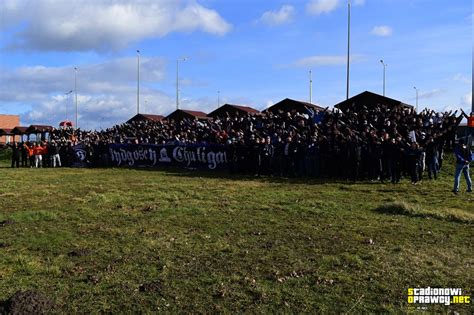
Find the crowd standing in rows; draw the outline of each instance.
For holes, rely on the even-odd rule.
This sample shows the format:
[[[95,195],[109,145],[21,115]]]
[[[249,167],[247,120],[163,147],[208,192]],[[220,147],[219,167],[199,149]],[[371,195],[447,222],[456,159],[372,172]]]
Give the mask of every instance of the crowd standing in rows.
[[[89,166],[106,166],[108,159],[107,145],[113,143],[158,144],[222,144],[227,146],[229,169],[231,173],[293,177],[300,176],[361,180],[400,182],[402,176],[409,178],[413,184],[417,184],[426,172],[429,179],[436,179],[443,162],[443,155],[446,148],[454,151],[457,127],[466,114],[454,112],[439,113],[426,109],[419,113],[412,108],[401,106],[388,106],[380,104],[369,106],[353,104],[352,109],[315,111],[308,108],[306,113],[286,112],[221,117],[207,120],[157,121],[137,121],[121,124],[102,131],[86,131],[68,128],[55,130],[51,133],[50,142],[18,144],[13,147],[12,167],[21,165],[33,167],[50,166],[71,166],[73,162],[72,146],[81,142],[86,148]]]

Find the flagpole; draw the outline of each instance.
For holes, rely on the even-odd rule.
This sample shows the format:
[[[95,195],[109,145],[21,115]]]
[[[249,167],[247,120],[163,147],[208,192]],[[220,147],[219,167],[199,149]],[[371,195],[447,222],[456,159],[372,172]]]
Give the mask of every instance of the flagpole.
[[[347,69],[346,88],[346,101],[349,97],[349,87],[350,67],[350,32],[351,8],[351,4],[350,0],[348,2],[348,34],[347,53]]]

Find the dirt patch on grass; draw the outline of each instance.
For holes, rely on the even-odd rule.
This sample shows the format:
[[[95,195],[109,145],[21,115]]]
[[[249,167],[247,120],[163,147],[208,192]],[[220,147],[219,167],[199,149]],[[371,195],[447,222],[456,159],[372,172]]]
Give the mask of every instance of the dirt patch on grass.
[[[399,202],[391,202],[385,203],[373,210],[379,213],[397,215],[401,215],[413,217],[427,218],[431,218],[441,220],[462,223],[474,223],[474,215],[468,212],[462,210],[449,208],[430,209],[425,209],[418,205],[414,205],[403,201]]]
[[[49,298],[42,294],[36,291],[30,290],[26,291],[18,291],[0,306],[0,313],[13,314],[43,314],[50,313],[54,305],[53,301]]]

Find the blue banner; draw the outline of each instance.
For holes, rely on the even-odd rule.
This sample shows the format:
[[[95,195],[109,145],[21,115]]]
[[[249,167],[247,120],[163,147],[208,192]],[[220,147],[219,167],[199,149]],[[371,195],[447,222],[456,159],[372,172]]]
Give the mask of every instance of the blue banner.
[[[87,153],[86,148],[83,144],[79,144],[72,147],[73,153],[74,153],[72,167],[82,168],[87,167]]]
[[[157,167],[176,166],[188,168],[195,168],[212,170],[226,167],[227,163],[227,156],[226,147],[222,145],[200,145],[196,144],[178,145],[126,144],[110,144],[108,148],[109,158],[111,165],[118,167]]]

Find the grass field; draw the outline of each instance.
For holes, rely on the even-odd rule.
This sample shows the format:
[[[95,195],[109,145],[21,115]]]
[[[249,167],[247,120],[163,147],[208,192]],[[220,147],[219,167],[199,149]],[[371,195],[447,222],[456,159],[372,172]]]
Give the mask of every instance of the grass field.
[[[0,301],[4,301],[19,290],[37,290],[54,300],[52,312],[69,313],[192,312],[196,313],[273,312],[298,312],[319,313],[408,312],[407,289],[411,287],[460,287],[469,295],[473,293],[474,271],[474,195],[463,193],[457,196],[451,195],[452,165],[446,165],[447,172],[436,182],[426,181],[415,187],[406,181],[396,186],[390,184],[330,182],[242,177],[186,171],[159,171],[112,169],[9,169],[4,162],[0,175]],[[428,311],[469,313],[473,310],[467,306],[429,306]]]

